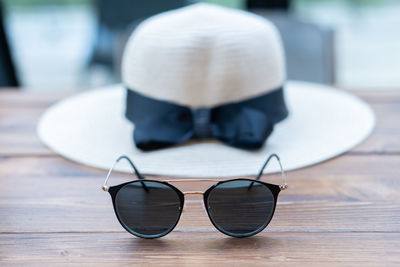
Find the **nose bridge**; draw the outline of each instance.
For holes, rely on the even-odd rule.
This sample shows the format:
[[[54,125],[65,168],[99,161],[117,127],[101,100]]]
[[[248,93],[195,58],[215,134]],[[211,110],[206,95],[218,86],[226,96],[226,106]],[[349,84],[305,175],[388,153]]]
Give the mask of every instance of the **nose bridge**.
[[[189,195],[199,195],[203,196],[204,194],[204,192],[202,191],[185,191],[183,192],[182,192],[184,196]],[[187,203],[185,200],[184,204],[185,202],[182,212],[185,212]]]
[[[190,195],[202,195],[205,193],[201,191],[186,191],[182,193],[185,195],[183,196]]]

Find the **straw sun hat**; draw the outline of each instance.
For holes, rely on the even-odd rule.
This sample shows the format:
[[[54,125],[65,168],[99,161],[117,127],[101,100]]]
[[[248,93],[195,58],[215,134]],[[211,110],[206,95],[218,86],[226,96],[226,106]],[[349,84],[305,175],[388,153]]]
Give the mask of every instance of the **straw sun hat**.
[[[123,83],[82,93],[63,100],[48,109],[42,117],[38,125],[38,135],[46,145],[64,157],[86,165],[108,169],[120,154],[129,155],[143,173],[173,176],[200,177],[223,177],[255,174],[267,156],[273,152],[278,153],[287,170],[309,166],[336,156],[348,150],[366,138],[374,127],[374,115],[367,104],[350,94],[325,86],[304,82],[286,81],[283,47],[277,30],[269,21],[250,13],[207,4],[197,4],[154,16],[141,23],[129,39],[123,56],[122,71]],[[121,171],[130,171],[129,166],[123,164],[116,168]],[[267,171],[277,171],[279,167],[273,165]]]

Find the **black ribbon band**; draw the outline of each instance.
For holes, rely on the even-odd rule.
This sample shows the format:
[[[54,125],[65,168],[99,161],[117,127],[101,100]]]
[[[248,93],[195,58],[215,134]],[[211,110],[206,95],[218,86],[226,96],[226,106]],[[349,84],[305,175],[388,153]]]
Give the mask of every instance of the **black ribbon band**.
[[[278,88],[263,95],[242,101],[222,105],[211,108],[190,109],[190,108],[172,103],[147,97],[127,88],[126,108],[125,117],[135,124],[135,129],[133,135],[134,140],[137,147],[143,150],[149,150],[162,148],[183,143],[191,139],[215,138],[229,145],[240,148],[253,150],[260,148],[271,133],[272,133],[274,124],[282,120],[287,117],[288,111],[286,107],[282,88]]]

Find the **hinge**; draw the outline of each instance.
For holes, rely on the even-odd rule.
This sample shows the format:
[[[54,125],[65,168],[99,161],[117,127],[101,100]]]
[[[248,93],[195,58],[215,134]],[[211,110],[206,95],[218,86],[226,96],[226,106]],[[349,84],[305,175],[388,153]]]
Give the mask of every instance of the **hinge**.
[[[279,185],[279,187],[281,191],[287,189],[288,187],[288,185],[286,184],[282,185]]]

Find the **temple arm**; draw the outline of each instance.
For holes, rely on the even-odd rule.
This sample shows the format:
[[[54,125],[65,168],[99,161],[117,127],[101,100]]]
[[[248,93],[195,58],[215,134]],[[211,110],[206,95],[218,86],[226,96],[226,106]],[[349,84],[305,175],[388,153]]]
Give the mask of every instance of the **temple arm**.
[[[113,165],[109,170],[103,185],[102,188],[104,191],[108,191],[109,187],[107,185],[108,180],[112,172],[115,167],[119,162],[122,159],[124,159],[128,161],[138,178],[141,180],[145,179],[143,175],[140,173],[131,160],[127,156],[123,155],[117,159]],[[144,183],[142,183],[142,184],[146,191],[148,190]]]
[[[286,180],[286,178],[284,170],[281,163],[280,159],[278,155],[274,153],[275,154],[271,154],[267,159],[260,170],[257,176],[256,175],[256,180],[258,180],[260,179],[262,175],[264,170],[268,164],[269,162],[272,158],[276,158],[279,164],[281,172],[281,175],[283,180],[283,184],[279,186],[282,191],[288,187]]]

